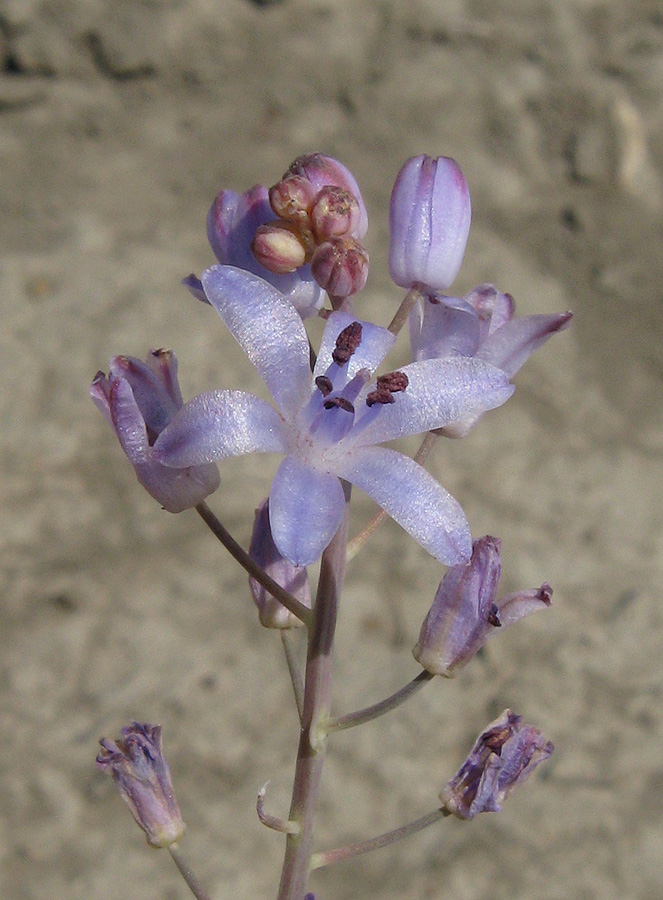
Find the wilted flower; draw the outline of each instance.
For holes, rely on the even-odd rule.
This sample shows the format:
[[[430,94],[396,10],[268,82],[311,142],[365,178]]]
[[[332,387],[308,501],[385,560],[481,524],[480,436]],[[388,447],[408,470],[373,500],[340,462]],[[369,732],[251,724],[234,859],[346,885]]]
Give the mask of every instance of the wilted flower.
[[[110,772],[123,799],[128,805],[135,820],[145,833],[149,844],[156,848],[165,848],[181,839],[185,829],[174,794],[170,771],[162,752],[161,726],[135,723],[121,729],[122,737],[116,742],[103,738],[99,741],[103,749],[97,756],[97,765],[101,770]]]
[[[416,287],[429,292],[447,288],[454,280],[461,266],[470,228],[471,208],[469,189],[461,169],[454,160],[446,157],[433,158],[421,155],[409,159],[400,170],[392,191],[390,205],[390,232],[389,269],[392,280],[398,285],[407,288]]]
[[[343,311],[329,316],[314,371],[311,377],[309,341],[301,318],[270,284],[242,270],[217,265],[203,273],[202,283],[209,299],[257,369],[274,398],[278,411],[261,399],[241,391],[219,391],[202,394],[190,401],[161,435],[155,448],[158,460],[169,466],[195,465],[249,452],[274,452],[286,454],[271,487],[269,512],[272,535],[281,554],[301,566],[318,559],[340,525],[345,501],[341,478],[364,490],[434,556],[447,564],[456,564],[471,557],[471,540],[468,525],[460,506],[421,466],[402,454],[375,445],[403,436],[424,432],[473,413],[500,405],[513,393],[504,373],[483,362],[469,359],[425,360],[405,367],[393,384],[387,375],[373,387],[367,382],[396,339],[390,331],[358,320]]]
[[[316,314],[324,303],[324,292],[314,280],[308,265],[287,270],[288,274],[279,273],[262,265],[256,258],[251,248],[254,237],[259,227],[275,221],[277,217],[270,205],[268,189],[260,184],[241,194],[228,190],[221,191],[215,199],[208,214],[207,223],[207,233],[211,247],[220,263],[236,266],[247,270],[265,279],[293,304],[303,318]],[[183,280],[185,284],[198,299],[208,302],[199,279],[192,275]]]
[[[572,313],[537,315],[514,318],[515,306],[512,296],[499,292],[492,284],[482,284],[472,290],[463,299],[438,295],[430,295],[419,298],[410,315],[410,336],[413,360],[460,356],[481,359],[498,367],[512,378],[535,350],[547,341],[550,336],[568,327],[572,318]],[[463,437],[477,421],[481,414],[458,420],[440,431],[448,437]]]
[[[275,581],[305,606],[311,609],[311,598],[307,571],[304,566],[298,566],[280,554],[273,540],[269,520],[269,500],[264,500],[256,511],[254,525],[249,552],[252,559]],[[260,623],[265,627],[278,628],[289,628],[303,625],[301,620],[292,614],[263,587],[254,578],[249,577],[250,590],[259,612]]]
[[[504,801],[515,786],[523,782],[535,768],[552,754],[554,747],[535,727],[524,724],[522,718],[508,709],[481,733],[464,764],[440,795],[443,807],[450,813],[462,819],[471,819],[480,812],[500,811]]]
[[[501,543],[498,538],[486,536],[474,541],[471,562],[467,565],[457,565],[449,569],[439,586],[432,605],[422,625],[418,642],[413,651],[414,658],[430,673],[453,677],[459,669],[465,666],[497,628],[506,627],[537,610],[546,608],[551,604],[552,590],[545,582],[539,589],[509,594],[496,601],[497,589],[501,571],[500,549]]]
[[[157,437],[183,404],[177,377],[177,362],[173,351],[160,349],[150,352],[145,362],[126,356],[113,357],[107,377],[102,371],[97,373],[90,388],[90,396],[114,429],[121,446],[133,467],[139,482],[167,511],[176,512],[193,507],[219,487],[218,467],[209,463],[179,468],[166,467],[154,458],[152,447]]]

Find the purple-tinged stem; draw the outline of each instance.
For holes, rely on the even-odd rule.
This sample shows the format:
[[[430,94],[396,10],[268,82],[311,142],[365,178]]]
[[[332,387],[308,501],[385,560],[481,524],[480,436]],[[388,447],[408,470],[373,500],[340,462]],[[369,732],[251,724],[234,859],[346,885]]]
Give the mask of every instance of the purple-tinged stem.
[[[388,327],[388,330],[397,335],[405,324],[413,307],[417,300],[423,296],[420,290],[413,286],[406,295]]]
[[[302,675],[297,658],[296,649],[293,644],[293,636],[290,629],[280,629],[282,643],[295,698],[300,724],[303,716],[303,707],[304,687]]]
[[[344,483],[346,505],[342,521],[334,537],[322,556],[318,586],[313,612],[313,621],[310,627],[306,666],[303,711],[289,820],[300,825],[300,834],[288,835],[278,900],[303,900],[307,888],[312,850],[315,810],[326,753],[327,737],[324,728],[330,714],[332,686],[332,657],[337,616],[345,570],[350,491],[350,486]]]
[[[450,814],[446,809],[436,809],[425,816],[399,828],[370,839],[325,852],[317,853],[312,857],[311,864],[312,870],[333,864],[388,845],[408,837],[431,825]]]
[[[204,500],[195,507],[203,520],[218,539],[239,564],[260,584],[293,614],[309,627],[312,620],[312,611],[305,606],[276,582],[259,566],[253,561],[249,555],[235,540],[225,528],[211,510]]]
[[[405,702],[416,693],[427,683],[436,676],[424,670],[409,683],[390,696],[379,702],[364,709],[348,714],[330,719],[326,722],[325,729],[328,734],[338,731],[349,729],[373,720],[393,710]]]
[[[197,900],[210,900],[210,896],[203,888],[184,859],[177,843],[173,843],[168,848],[169,852],[186,883]]]

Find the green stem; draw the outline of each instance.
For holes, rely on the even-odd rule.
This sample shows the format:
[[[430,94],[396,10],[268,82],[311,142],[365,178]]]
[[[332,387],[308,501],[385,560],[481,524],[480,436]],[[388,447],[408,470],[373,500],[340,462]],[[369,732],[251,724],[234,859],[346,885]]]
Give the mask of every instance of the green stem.
[[[437,809],[423,817],[399,828],[368,840],[355,843],[321,853],[317,853],[312,857],[311,866],[312,870],[333,864],[385,846],[408,837],[431,825],[450,814],[446,809]]]
[[[412,287],[406,295],[388,327],[388,330],[397,335],[405,324],[412,309],[417,300],[423,297],[422,292],[417,287]]]
[[[168,848],[169,852],[186,883],[197,900],[210,900],[210,896],[203,888],[184,859],[177,843],[173,843]]]
[[[364,709],[348,714],[330,719],[326,724],[326,730],[327,734],[351,728],[373,720],[393,710],[405,702],[436,676],[424,670],[410,682],[392,695],[377,703]]]
[[[205,501],[201,501],[195,508],[203,520],[218,539],[239,564],[260,584],[294,615],[309,627],[312,620],[312,611],[305,606],[276,582],[259,566],[253,561],[249,555],[237,542],[222,524],[211,510]]]

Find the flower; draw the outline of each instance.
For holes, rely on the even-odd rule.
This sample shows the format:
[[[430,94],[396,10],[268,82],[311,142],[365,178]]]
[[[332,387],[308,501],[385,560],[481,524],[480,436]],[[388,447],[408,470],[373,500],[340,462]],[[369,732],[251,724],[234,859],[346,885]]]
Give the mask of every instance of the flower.
[[[546,608],[551,605],[552,589],[545,582],[539,589],[510,594],[496,601],[497,590],[501,569],[500,551],[501,543],[498,538],[486,536],[474,541],[470,565],[458,565],[449,569],[439,586],[432,605],[422,625],[418,642],[413,651],[414,658],[430,673],[453,677],[459,669],[465,666],[497,628],[506,627],[537,610]]]
[[[124,355],[112,358],[108,377],[101,371],[97,373],[90,388],[90,396],[112,426],[123,450],[131,463],[138,479],[145,489],[170,512],[178,512],[196,505],[219,487],[219,475],[216,465],[207,463],[188,467],[173,468],[164,466],[154,458],[152,447],[157,437],[183,404],[177,377],[177,362],[173,351],[160,349],[150,352],[145,362]]]
[[[165,848],[178,841],[183,835],[185,828],[174,794],[169,767],[162,753],[161,726],[135,723],[121,729],[122,737],[116,742],[103,738],[99,741],[102,748],[95,761],[101,770],[110,772],[123,799],[128,805],[135,820],[146,834],[148,843],[155,848]]]
[[[331,540],[341,521],[345,500],[340,478],[352,483],[367,493],[435,557],[449,565],[470,559],[471,541],[468,524],[458,503],[417,463],[396,451],[375,445],[403,436],[420,433],[503,403],[513,392],[504,373],[482,361],[459,358],[416,362],[369,385],[369,380],[396,338],[388,330],[357,320],[344,311],[332,313],[327,320],[317,361],[311,376],[309,341],[301,318],[270,284],[250,273],[227,266],[214,266],[202,275],[206,295],[259,372],[271,393],[277,408],[244,391],[221,390],[202,394],[186,404],[155,442],[156,459],[168,466],[192,466],[251,452],[277,452],[285,455],[272,484],[269,511],[273,539],[280,553],[299,566],[315,561]]]
[[[437,358],[464,357],[484,360],[499,368],[512,378],[531,355],[554,334],[567,328],[572,318],[572,312],[547,315],[536,315],[514,318],[515,306],[513,299],[509,294],[499,292],[492,284],[483,284],[476,287],[462,299],[435,294],[421,297],[414,306],[409,320],[412,355],[414,360]],[[469,431],[480,417],[480,413],[458,420],[442,429],[441,433],[449,437],[462,437]]]
[[[312,278],[310,266],[304,265],[286,274],[278,274],[269,270],[259,263],[252,252],[251,245],[258,228],[278,219],[271,207],[267,187],[257,185],[242,194],[229,190],[222,190],[214,200],[207,217],[207,232],[211,247],[220,263],[236,266],[247,270],[268,281],[285,297],[292,302],[303,318],[316,314],[323,304],[325,293]],[[194,275],[189,275],[183,282],[198,299],[208,302],[199,279]]]
[[[447,812],[463,819],[471,819],[480,812],[500,811],[502,804],[514,787],[524,781],[538,765],[552,754],[554,747],[535,727],[523,724],[523,719],[508,709],[481,733],[465,762],[440,795],[440,799]]]
[[[468,239],[471,217],[471,206],[468,185],[460,168],[454,159],[421,155],[409,159],[400,170],[392,191],[390,203],[390,230],[389,269],[391,278],[397,285],[408,288],[417,287],[429,292],[447,288],[454,280],[460,268]]]
[[[311,608],[311,597],[306,567],[296,565],[281,555],[273,541],[269,521],[269,500],[264,500],[256,510],[254,525],[249,552],[252,559],[275,581],[309,609]],[[262,586],[250,576],[249,585],[252,597],[259,611],[259,619],[262,626],[274,628],[288,628],[300,626],[304,624],[278,601]]]

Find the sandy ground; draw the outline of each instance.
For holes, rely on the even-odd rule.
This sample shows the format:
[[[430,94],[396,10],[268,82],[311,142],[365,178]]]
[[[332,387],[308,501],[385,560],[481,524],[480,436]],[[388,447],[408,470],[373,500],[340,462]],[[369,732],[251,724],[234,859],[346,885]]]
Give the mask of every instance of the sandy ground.
[[[520,313],[575,310],[574,328],[550,342],[517,377],[516,396],[461,442],[441,442],[430,468],[464,505],[476,535],[491,532],[504,539],[504,591],[551,582],[554,608],[499,637],[455,682],[436,681],[393,716],[333,740],[320,810],[317,844],[324,848],[386,830],[429,810],[481,727],[509,705],[555,740],[556,754],[499,815],[444,823],[402,844],[324,872],[312,882],[318,898],[659,900],[663,878],[662,641],[663,511],[662,309],[663,157],[663,14],[659,0],[448,0],[326,0],[253,3],[243,0],[1,0],[0,5],[0,243],[2,463],[0,690],[0,894],[3,900],[185,898],[186,890],[167,855],[150,851],[94,761],[97,740],[133,718],[161,723],[188,831],[184,846],[215,900],[275,896],[283,840],[257,823],[254,796],[269,777],[269,809],[286,812],[298,726],[277,638],[259,628],[243,577],[192,513],[167,515],[138,487],[108,428],[86,397],[90,378],[115,352],[142,356],[151,345],[176,349],[185,396],[219,386],[257,388],[256,378],[213,312],[188,297],[178,279],[212,262],[203,227],[207,208],[218,189],[273,182],[299,153],[317,149],[336,155],[355,171],[369,209],[372,274],[358,311],[386,325],[401,296],[386,274],[387,200],[399,165],[415,152],[452,155],[461,162],[473,194],[473,228],[457,292],[489,279],[515,295]],[[350,568],[339,632],[336,705],[343,712],[378,700],[417,674],[410,652],[441,571],[396,525],[388,524]],[[267,492],[273,463],[251,458],[223,464],[213,507],[243,543],[249,539],[253,508]],[[372,515],[372,504],[359,496],[353,530]]]

